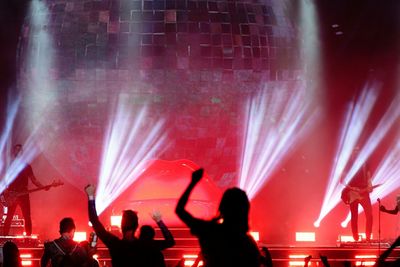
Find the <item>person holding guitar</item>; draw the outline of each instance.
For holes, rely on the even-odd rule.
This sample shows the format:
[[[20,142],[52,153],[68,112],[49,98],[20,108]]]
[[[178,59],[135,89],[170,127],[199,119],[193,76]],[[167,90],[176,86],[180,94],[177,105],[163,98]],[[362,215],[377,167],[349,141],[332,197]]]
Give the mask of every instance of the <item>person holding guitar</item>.
[[[373,188],[371,182],[371,175],[368,166],[367,162],[365,162],[356,174],[355,174],[342,193],[342,198],[347,205],[348,203],[350,207],[351,219],[351,228],[354,240],[357,241],[359,240],[358,226],[358,205],[361,205],[364,211],[366,218],[366,240],[370,241],[372,230],[373,217],[372,214],[372,206],[370,196]],[[355,150],[352,156],[354,161],[359,150]]]
[[[23,193],[28,191],[28,183],[30,179],[34,185],[39,188],[39,187],[47,190],[51,187],[46,187],[41,184],[36,178],[33,173],[32,167],[28,163],[20,172],[16,177],[14,181],[11,183],[3,194],[4,195],[9,197],[8,201],[6,201],[7,208],[7,215],[6,219],[4,223],[3,231],[3,235],[8,236],[13,216],[15,212],[18,205],[20,206],[25,222],[25,231],[27,236],[30,236],[32,233],[32,226],[29,193]],[[18,144],[13,147],[13,155],[15,159],[21,154],[22,150],[22,144]],[[16,197],[12,197],[13,194]]]

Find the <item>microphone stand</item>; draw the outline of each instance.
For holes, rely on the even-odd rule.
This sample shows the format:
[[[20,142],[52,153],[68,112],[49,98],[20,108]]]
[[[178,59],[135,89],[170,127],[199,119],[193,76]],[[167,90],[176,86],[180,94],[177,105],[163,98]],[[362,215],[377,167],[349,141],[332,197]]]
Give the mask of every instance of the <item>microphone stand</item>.
[[[380,198],[377,199],[378,205],[378,210],[379,208],[378,215],[378,257],[380,256],[381,252],[381,208],[380,210],[381,206],[381,202]]]

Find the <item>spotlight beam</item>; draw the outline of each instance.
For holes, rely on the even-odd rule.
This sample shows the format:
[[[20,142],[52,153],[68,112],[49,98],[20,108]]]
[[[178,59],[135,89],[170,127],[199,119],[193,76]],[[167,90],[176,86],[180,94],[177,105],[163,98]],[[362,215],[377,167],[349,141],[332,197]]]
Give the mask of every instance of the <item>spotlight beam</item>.
[[[398,98],[393,101],[376,127],[368,139],[366,143],[362,148],[359,154],[351,168],[345,177],[344,182],[348,183],[351,179],[357,172],[372,153],[376,148],[394,124],[397,119],[399,118],[400,114],[400,106],[396,100],[400,100]]]
[[[7,116],[5,124],[5,129],[1,135],[0,140],[0,152],[2,156],[3,160],[0,160],[0,173],[4,173],[5,172],[5,168],[10,162],[9,154],[7,152],[6,146],[10,139],[11,134],[15,121],[18,109],[19,109],[20,100],[19,97],[16,101],[12,101],[10,102],[12,103],[7,106]],[[1,192],[5,189],[0,188],[0,192]]]
[[[262,186],[269,178],[280,162],[292,146],[302,138],[306,132],[311,129],[313,124],[317,118],[317,114],[316,109],[312,109],[310,103],[305,102],[305,90],[304,85],[294,89],[288,90],[272,88],[265,88],[264,92],[260,93],[248,101],[246,105],[245,114],[246,121],[244,131],[244,137],[238,183],[240,187],[247,191],[250,199],[254,197]]]
[[[149,125],[149,121],[148,109],[146,105],[137,112],[136,112],[123,100],[127,98],[120,94],[115,113],[110,116],[110,121],[107,132],[104,139],[104,144],[97,190],[97,210],[99,214],[104,211],[107,207],[135,181],[146,168],[149,161],[156,153],[165,148],[167,134],[164,128],[165,120],[158,120],[153,125]]]
[[[377,83],[367,83],[356,102],[351,103],[347,111],[343,128],[339,140],[338,151],[336,154],[333,169],[329,178],[326,192],[318,219],[317,219],[316,223],[320,223],[325,216],[339,203],[341,190],[344,186],[340,184],[340,179],[343,175],[344,170],[349,161],[352,152],[365,126],[373,107],[377,100],[379,84]]]

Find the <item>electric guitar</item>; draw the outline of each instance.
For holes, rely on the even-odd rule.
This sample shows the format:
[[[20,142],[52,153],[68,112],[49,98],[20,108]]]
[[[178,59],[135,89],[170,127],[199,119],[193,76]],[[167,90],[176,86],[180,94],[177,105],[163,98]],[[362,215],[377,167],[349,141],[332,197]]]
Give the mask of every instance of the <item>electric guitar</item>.
[[[29,189],[24,191],[13,191],[5,190],[0,196],[0,203],[4,206],[8,207],[12,205],[16,200],[18,197],[29,194],[30,193],[42,190],[47,190],[51,188],[51,187],[55,187],[59,186],[64,185],[64,183],[60,181],[53,181],[52,183],[44,186],[38,187],[33,189]]]
[[[341,198],[343,202],[347,205],[348,205],[354,202],[354,201],[361,200],[365,197],[365,193],[369,193],[373,191],[374,188],[381,186],[381,184],[376,184],[378,185],[369,186],[371,187],[361,188],[362,189],[355,187],[347,186],[342,190],[341,194]]]

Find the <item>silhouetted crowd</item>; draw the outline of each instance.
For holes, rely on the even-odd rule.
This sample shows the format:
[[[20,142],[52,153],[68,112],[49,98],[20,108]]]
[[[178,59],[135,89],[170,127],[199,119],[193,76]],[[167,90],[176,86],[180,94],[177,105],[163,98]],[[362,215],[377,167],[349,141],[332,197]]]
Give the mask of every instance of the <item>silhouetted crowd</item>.
[[[204,267],[273,267],[273,261],[269,250],[265,247],[259,248],[249,232],[249,225],[248,221],[250,205],[247,195],[244,191],[238,188],[230,188],[225,191],[219,205],[217,216],[210,220],[197,218],[189,212],[186,208],[191,193],[203,176],[203,169],[198,169],[192,173],[191,181],[179,199],[175,211],[178,216],[190,229],[192,234],[198,238],[201,250],[192,267],[198,267],[201,260]],[[84,187],[88,198],[88,208],[89,218],[95,233],[108,249],[113,267],[166,267],[162,251],[175,245],[175,240],[163,221],[159,212],[155,211],[151,215],[161,231],[163,236],[162,240],[155,239],[155,229],[149,225],[143,225],[140,229],[138,238],[136,234],[139,225],[137,213],[131,210],[123,211],[121,222],[122,238],[119,237],[107,230],[99,220],[95,206],[95,188],[92,184]],[[79,243],[74,241],[75,225],[73,218],[65,218],[60,221],[59,228],[60,238],[44,243],[44,251],[41,261],[41,267],[51,266],[56,267],[99,267],[99,263],[93,257],[96,251],[96,243],[87,241]],[[3,267],[9,267],[22,266],[18,247],[13,243],[9,241],[4,244],[3,251]],[[387,261],[394,248],[400,245],[400,236],[376,261],[375,267],[400,266],[400,259]],[[315,259],[326,267],[331,267],[326,256],[320,255],[320,259]],[[304,267],[308,266],[313,257],[309,256],[304,259]],[[343,262],[343,266],[347,267],[353,264],[350,262]],[[184,266],[184,260],[181,260],[176,267]]]

